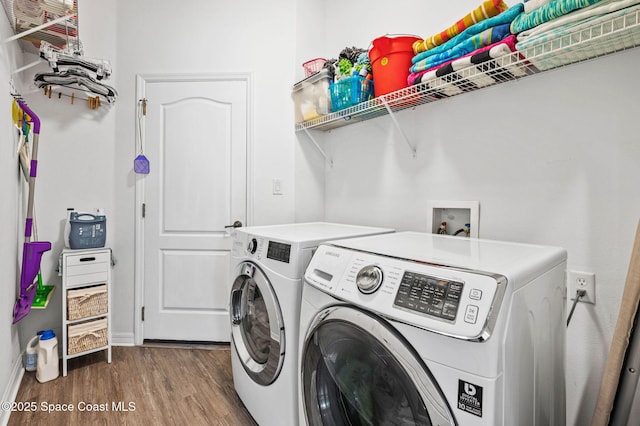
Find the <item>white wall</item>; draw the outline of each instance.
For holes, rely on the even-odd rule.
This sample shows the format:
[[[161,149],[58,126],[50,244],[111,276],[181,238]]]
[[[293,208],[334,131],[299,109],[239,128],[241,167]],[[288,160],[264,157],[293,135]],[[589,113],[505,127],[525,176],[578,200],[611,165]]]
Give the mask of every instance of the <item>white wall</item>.
[[[295,206],[295,222],[322,221],[325,217],[325,186],[324,167],[325,159],[306,134],[302,132],[296,135],[297,141],[294,145],[295,155],[295,194],[294,198]],[[327,60],[331,55],[324,46],[326,38],[325,33],[327,25],[327,11],[323,2],[310,2],[306,0],[296,0],[297,6],[295,42],[295,79],[290,83],[299,82],[305,78],[304,70],[302,64],[308,60],[318,57],[323,57]],[[313,135],[312,137],[322,138],[322,135]],[[290,124],[286,125],[291,128]]]
[[[577,426],[590,423],[619,307],[635,231],[640,215],[640,200],[635,187],[640,178],[640,149],[636,125],[640,110],[636,95],[640,89],[635,70],[640,62],[640,49],[633,50],[550,72],[397,113],[397,118],[411,142],[417,146],[416,159],[387,116],[319,135],[334,164],[326,167],[326,219],[330,221],[386,226],[402,230],[427,230],[427,200],[478,200],[480,204],[480,237],[562,246],[569,250],[569,269],[596,272],[597,305],[578,305],[567,333],[567,374],[568,424]],[[371,39],[382,33],[412,33],[426,37],[447,27],[477,5],[477,0],[430,4],[427,13],[409,13],[425,7],[414,1],[403,0],[393,8],[381,6],[387,2],[328,2],[328,9],[342,11],[328,19],[326,47],[337,54],[345,46],[367,47]],[[350,25],[349,17],[366,6],[368,25]]]

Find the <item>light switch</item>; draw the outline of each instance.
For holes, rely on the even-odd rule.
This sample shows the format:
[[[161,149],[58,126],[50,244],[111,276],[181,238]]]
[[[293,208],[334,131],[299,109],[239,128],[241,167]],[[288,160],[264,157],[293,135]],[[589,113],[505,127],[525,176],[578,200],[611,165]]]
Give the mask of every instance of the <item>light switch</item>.
[[[273,195],[281,195],[283,194],[282,189],[282,180],[278,178],[272,180],[272,191]]]

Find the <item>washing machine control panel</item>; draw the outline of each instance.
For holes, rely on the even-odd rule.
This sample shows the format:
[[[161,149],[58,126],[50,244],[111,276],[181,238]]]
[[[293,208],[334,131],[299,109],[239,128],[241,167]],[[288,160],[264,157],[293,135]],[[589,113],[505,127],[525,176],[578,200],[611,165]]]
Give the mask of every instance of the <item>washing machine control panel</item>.
[[[396,294],[393,305],[397,307],[429,315],[451,321],[455,320],[459,306],[464,287],[464,283],[408,271],[405,271]]]
[[[270,259],[275,260],[286,263],[290,263],[291,251],[291,244],[288,244],[269,240],[267,246],[267,258]]]
[[[291,244],[267,239],[267,238],[249,235],[241,235],[242,238],[236,237],[233,244],[232,251],[235,256],[247,255],[258,260],[267,259],[273,260],[279,263],[288,264],[292,262],[292,253],[294,249]]]
[[[256,263],[259,267],[271,273],[294,280],[300,280],[305,269],[312,254],[310,249],[303,248],[299,242],[267,238],[267,237],[252,233],[247,232],[238,228],[235,232],[231,252],[232,262],[238,262],[251,261]]]
[[[322,244],[316,252],[305,272],[305,282],[342,301],[356,305],[385,317],[432,331],[467,340],[486,340],[490,335],[500,309],[507,278],[498,275],[477,271],[471,271],[370,254]]]

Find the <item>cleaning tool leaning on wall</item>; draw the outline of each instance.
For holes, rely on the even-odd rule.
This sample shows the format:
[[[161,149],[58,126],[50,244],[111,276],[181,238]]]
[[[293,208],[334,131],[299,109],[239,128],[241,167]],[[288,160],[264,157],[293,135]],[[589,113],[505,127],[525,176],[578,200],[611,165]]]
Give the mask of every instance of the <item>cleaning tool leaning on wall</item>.
[[[25,240],[23,245],[23,249],[20,282],[20,293],[14,305],[13,320],[14,324],[29,314],[38,286],[37,277],[39,273],[42,254],[51,249],[51,243],[42,241],[31,241],[33,228],[34,204],[35,182],[37,171],[37,158],[40,128],[40,119],[23,101],[18,99],[17,103],[22,110],[22,119],[24,123],[29,117],[33,125],[33,143],[31,151],[31,158],[29,166],[29,190],[27,210],[25,225]]]

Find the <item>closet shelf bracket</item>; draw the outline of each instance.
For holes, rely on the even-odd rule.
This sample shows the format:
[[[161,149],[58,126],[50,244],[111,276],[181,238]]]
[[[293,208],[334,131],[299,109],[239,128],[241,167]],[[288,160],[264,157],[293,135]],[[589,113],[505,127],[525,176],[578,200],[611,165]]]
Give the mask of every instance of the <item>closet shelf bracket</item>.
[[[313,136],[309,131],[307,128],[303,128],[304,131],[310,140],[312,141],[316,148],[321,154],[324,157],[325,161],[329,162],[330,166],[333,166],[333,161],[328,158],[325,152],[320,146]]]
[[[409,147],[412,153],[413,158],[417,158],[417,153],[416,146],[412,145],[396,118],[395,114],[389,105],[388,102],[384,96],[382,96],[378,99],[380,99],[385,107],[393,123],[401,135],[402,137]]]

